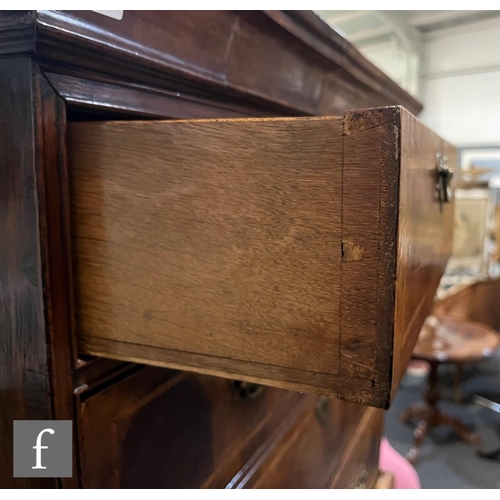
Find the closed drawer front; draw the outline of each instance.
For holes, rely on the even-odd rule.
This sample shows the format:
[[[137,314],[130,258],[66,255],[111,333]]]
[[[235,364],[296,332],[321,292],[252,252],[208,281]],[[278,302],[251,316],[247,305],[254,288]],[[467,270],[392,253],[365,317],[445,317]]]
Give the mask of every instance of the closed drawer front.
[[[361,423],[365,422],[366,412],[382,412],[382,411],[322,396],[317,397],[313,405],[304,405],[295,408],[295,412],[290,412],[287,419],[283,421],[276,436],[271,435],[236,478],[228,486],[232,488],[329,488],[333,479],[342,466],[342,462],[347,450],[351,448],[352,442],[358,440],[358,429]],[[372,443],[376,455],[379,445]],[[381,434],[381,427],[374,430]],[[359,460],[364,460],[364,456],[359,456]]]
[[[331,488],[354,489],[358,489],[373,488],[379,475],[379,471],[378,467],[379,461],[380,443],[382,435],[383,423],[383,411],[376,409],[369,409],[364,415],[360,424],[339,461],[339,465],[333,476],[330,486]]]
[[[86,399],[80,406],[83,486],[87,488],[224,488],[238,473],[289,413],[308,396],[269,387],[252,394],[233,382],[224,379],[151,367],[146,367]]]
[[[351,401],[387,407],[401,378],[449,255],[453,205],[436,199],[436,153],[446,151],[452,162],[454,150],[400,107],[349,112],[343,117],[314,118],[75,123],[69,127],[70,176],[77,332],[81,353],[236,378],[293,389],[332,395]]]

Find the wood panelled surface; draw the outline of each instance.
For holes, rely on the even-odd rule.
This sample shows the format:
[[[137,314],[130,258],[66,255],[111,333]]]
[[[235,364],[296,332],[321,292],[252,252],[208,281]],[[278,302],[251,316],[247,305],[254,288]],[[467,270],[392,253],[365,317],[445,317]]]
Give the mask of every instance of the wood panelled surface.
[[[289,388],[332,394],[351,401],[386,407],[400,379],[392,381],[392,362],[398,378],[405,367],[447,259],[448,218],[452,204],[441,207],[435,197],[435,154],[442,147],[441,140],[399,107],[348,112],[344,118],[267,119],[81,123],[72,125],[69,136],[79,344],[84,353],[252,380]],[[423,296],[414,291],[418,283]]]
[[[48,350],[44,304],[44,269],[46,264],[40,226],[44,218],[43,207],[40,197],[44,195],[42,159],[40,153],[42,142],[40,116],[41,97],[36,65],[28,58],[1,61],[0,68],[0,295],[0,487],[27,488],[50,487],[56,485],[56,480],[51,478],[13,478],[13,420],[45,420],[54,417],[50,391]]]
[[[331,488],[342,489],[350,488],[355,489],[373,488],[379,475],[378,465],[379,461],[380,441],[383,431],[383,411],[371,408],[364,413],[362,420],[358,426],[354,435],[345,449],[338,468],[333,476],[330,486]]]
[[[84,478],[105,485],[158,485],[154,471],[165,472],[156,457],[168,452],[162,446],[163,422],[172,424],[165,439],[187,451],[178,463],[173,455],[166,456],[166,478],[171,484],[200,485],[200,477],[210,477],[203,485],[223,486],[236,469],[282,428],[280,418],[274,418],[280,408],[287,410],[292,422],[298,422],[315,397],[265,389],[263,403],[244,401],[236,412],[226,389],[228,381],[189,376],[171,382],[172,372],[84,356],[78,362],[72,339],[72,300],[65,134],[66,118],[76,120],[150,117],[163,118],[202,118],[343,113],[353,107],[402,104],[417,113],[422,105],[369,63],[356,49],[311,12],[220,12],[207,22],[207,14],[127,11],[122,22],[88,11],[0,11],[0,122],[0,179],[0,227],[5,237],[0,239],[1,318],[0,361],[0,486],[86,486]],[[75,434],[74,477],[60,480],[12,479],[12,419],[73,418]],[[210,449],[209,440],[190,441],[191,424],[196,436],[206,437],[210,413],[219,429],[218,445]],[[126,344],[128,352],[116,352],[116,357],[129,360],[146,358],[142,345]],[[227,426],[237,451],[218,461],[217,454],[234,448],[224,445],[223,426]],[[198,467],[193,484],[188,480],[190,459],[202,460],[211,459]],[[346,417],[336,422],[345,432],[359,420]],[[360,380],[355,384],[360,392],[371,390],[372,381]],[[325,460],[338,456],[332,441],[323,456]],[[290,472],[308,468],[299,455]],[[310,449],[292,444],[291,448],[310,455]],[[141,469],[140,461],[150,466],[152,473]],[[330,466],[323,462],[317,467],[321,473]],[[279,392],[289,399],[265,396]],[[82,466],[83,476],[77,461],[88,457]],[[73,417],[73,405],[79,408]],[[246,438],[249,444],[239,448]]]
[[[78,294],[78,319],[83,351],[95,353],[106,340],[130,345],[140,358],[139,345],[165,351],[157,361],[171,357],[170,363],[237,375],[250,375],[241,371],[242,363],[258,365],[252,375],[299,382],[302,371],[308,384],[338,372],[340,285],[338,262],[341,248],[340,234],[342,155],[342,123],[340,119],[314,119],[120,123],[74,124],[70,132],[75,239],[75,259]],[[138,184],[137,153],[142,157]]]
[[[404,374],[423,322],[432,310],[434,295],[451,253],[454,202],[440,203],[436,197],[436,152],[448,155],[450,167],[456,168],[456,149],[437,136],[405,110],[402,114],[401,135],[401,178],[399,204],[398,259],[396,286],[396,322],[394,348],[399,355],[394,357],[393,365],[395,382],[393,389],[393,396],[398,383]]]
[[[399,139],[401,110],[396,107],[347,112],[344,119],[342,250],[341,357],[341,372],[347,377],[367,378],[373,380],[378,392],[379,405],[387,406],[389,402],[390,366],[393,349],[394,315],[394,277],[396,264],[397,232],[397,206],[400,172]]]
[[[83,460],[83,486],[97,488],[222,488],[325,488],[340,480],[337,476],[340,469],[353,470],[343,478],[341,487],[350,487],[355,480],[360,464],[367,473],[363,475],[364,481],[370,483],[377,473],[382,411],[323,397],[307,395],[266,387],[252,397],[243,397],[230,380],[148,367],[142,369],[85,398],[82,404]]]
[[[313,396],[302,397],[300,394],[267,387],[253,397],[243,397],[229,380],[155,368],[144,368],[87,398],[82,404],[83,487],[90,488],[223,488],[228,485],[289,413],[293,413],[304,406]]]
[[[321,396],[317,398],[314,406],[303,407],[300,415],[293,415],[286,421],[281,424],[274,443],[262,447],[248,463],[245,470],[228,485],[233,488],[328,488],[343,465],[344,456],[351,443],[358,441],[358,429],[368,413],[375,411],[379,416],[384,412],[359,405]],[[364,462],[364,457],[358,455],[350,459],[359,463]],[[369,447],[373,446],[378,459],[378,444],[371,441]],[[378,469],[378,460],[368,465],[371,469]],[[371,425],[374,433],[380,432],[378,421],[376,425]]]
[[[287,114],[291,112],[303,115],[340,113],[354,107],[403,104],[417,114],[423,106],[360,54],[357,49],[311,12],[245,11],[125,11],[122,20],[118,21],[91,11],[40,11],[3,12],[0,18],[0,53],[9,54],[16,51],[30,52],[42,62],[45,69],[60,72],[61,67],[67,67],[74,76],[88,78],[91,74],[98,80],[116,79],[170,91],[182,101],[187,97],[196,96],[238,107],[248,107],[248,100],[257,108],[267,108],[268,116],[273,108]],[[105,94],[98,93],[91,101],[78,101],[85,105],[106,106]]]

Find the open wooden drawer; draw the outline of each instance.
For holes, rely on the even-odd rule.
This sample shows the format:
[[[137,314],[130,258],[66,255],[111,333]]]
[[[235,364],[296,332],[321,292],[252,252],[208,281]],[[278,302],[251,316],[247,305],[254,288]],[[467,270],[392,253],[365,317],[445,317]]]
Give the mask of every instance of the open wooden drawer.
[[[401,107],[390,107],[349,112],[344,117],[167,121],[87,122],[69,124],[69,142],[76,320],[80,352],[101,356],[243,379],[286,388],[333,395],[351,401],[387,407],[404,372],[423,320],[428,312],[451,249],[453,203],[437,196],[436,182],[446,183],[446,168],[438,176],[436,154],[446,155],[452,167],[456,151]]]

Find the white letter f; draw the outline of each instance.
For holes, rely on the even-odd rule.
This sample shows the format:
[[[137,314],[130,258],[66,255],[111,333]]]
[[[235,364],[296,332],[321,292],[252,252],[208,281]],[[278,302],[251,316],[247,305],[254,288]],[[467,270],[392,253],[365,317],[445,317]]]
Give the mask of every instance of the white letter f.
[[[44,449],[48,449],[48,446],[42,446],[41,442],[41,438],[43,434],[47,432],[54,435],[55,431],[54,430],[50,428],[46,428],[39,433],[36,441],[36,445],[32,448],[36,450],[36,465],[31,469],[47,469],[41,465],[41,450]]]

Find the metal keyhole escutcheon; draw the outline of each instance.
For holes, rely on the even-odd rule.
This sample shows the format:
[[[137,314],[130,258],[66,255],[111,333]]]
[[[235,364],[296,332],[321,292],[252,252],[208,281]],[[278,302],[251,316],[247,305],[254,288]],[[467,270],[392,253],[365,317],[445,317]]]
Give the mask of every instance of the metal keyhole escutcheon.
[[[448,163],[448,157],[438,152],[436,155],[436,192],[437,198],[440,203],[447,203],[451,200],[452,196],[452,191],[450,183],[453,173]]]

